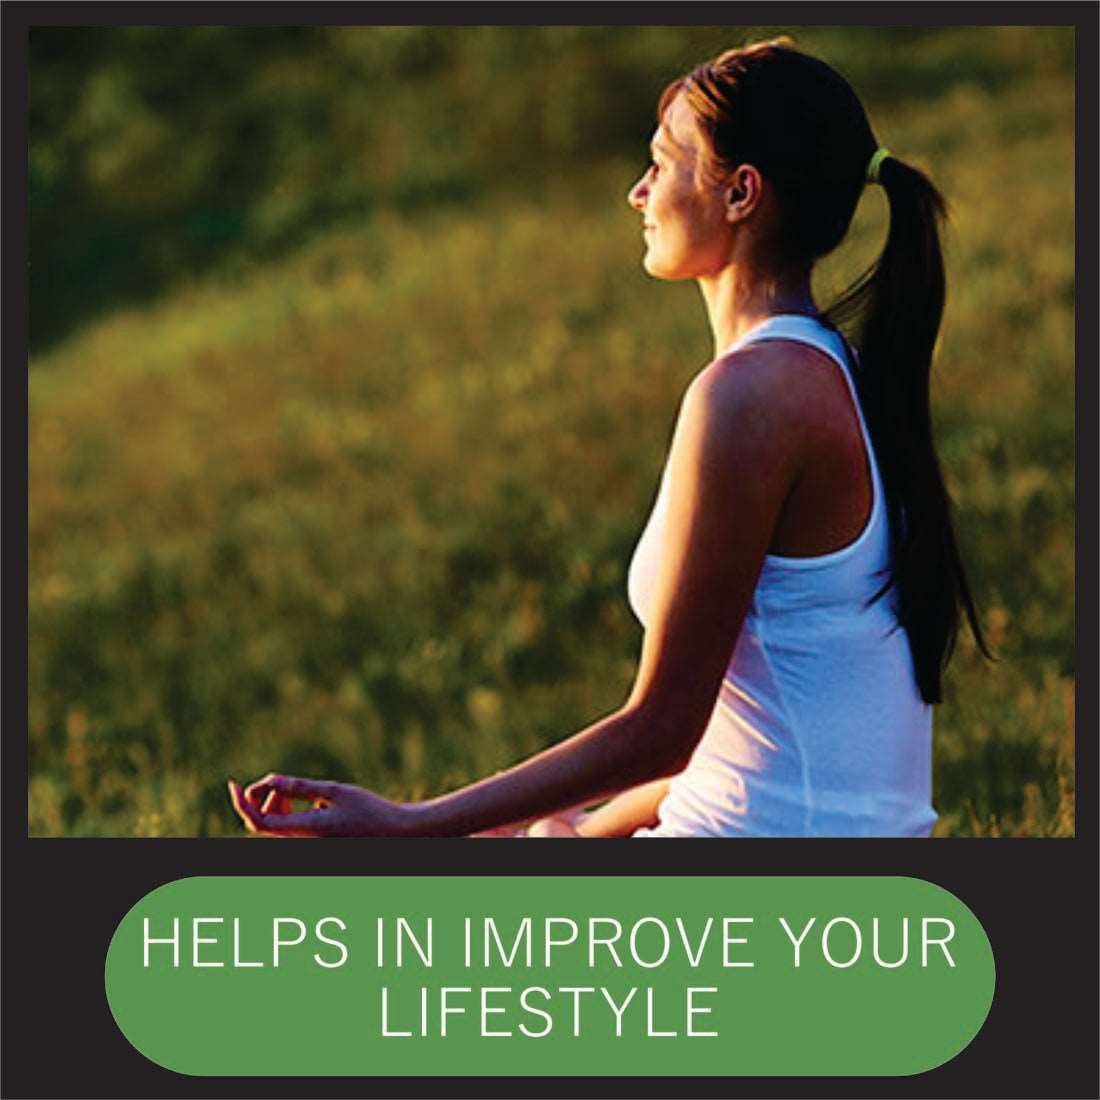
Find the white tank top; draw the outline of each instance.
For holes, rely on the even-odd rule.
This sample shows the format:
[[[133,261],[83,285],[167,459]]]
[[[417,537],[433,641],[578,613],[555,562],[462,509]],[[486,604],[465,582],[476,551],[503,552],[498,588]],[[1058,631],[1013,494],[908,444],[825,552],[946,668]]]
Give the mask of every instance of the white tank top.
[[[889,533],[880,475],[848,366],[842,336],[812,317],[776,314],[747,332],[725,354],[760,340],[795,340],[823,351],[839,364],[855,405],[871,470],[873,501],[867,524],[855,540],[840,550],[814,557],[767,556],[709,723],[685,771],[672,780],[655,828],[635,831],[635,836],[927,836],[937,817],[931,805],[931,707],[922,701],[916,683],[907,634],[898,624],[891,592],[872,603],[888,574]],[[631,606],[644,626],[651,606],[668,503],[667,464],[657,499],[630,565],[628,584]]]

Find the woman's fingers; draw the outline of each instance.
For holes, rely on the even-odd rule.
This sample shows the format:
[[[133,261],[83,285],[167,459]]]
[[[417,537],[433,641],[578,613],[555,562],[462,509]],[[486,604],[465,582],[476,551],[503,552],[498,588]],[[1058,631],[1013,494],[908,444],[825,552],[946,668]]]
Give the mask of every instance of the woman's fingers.
[[[270,773],[246,787],[243,793],[245,800],[260,815],[286,815],[293,812],[293,798],[299,798],[310,801],[316,809],[325,808],[330,805],[335,789],[340,785],[329,782]]]
[[[261,811],[263,806],[272,790],[268,782],[270,775],[265,777],[250,784],[243,791],[244,796],[248,803],[257,811]]]
[[[293,813],[293,803],[291,798],[274,789],[269,791],[260,809],[262,814],[269,815],[273,814],[282,815]]]
[[[243,788],[235,781],[229,780],[229,792],[234,807],[249,832],[286,837],[310,837],[326,835],[335,828],[332,800],[339,792],[340,785],[332,782],[271,773]],[[313,805],[310,810],[294,813],[293,798],[308,799]]]
[[[249,831],[274,836],[297,837],[313,837],[326,835],[333,829],[332,811],[322,810],[311,810],[297,813],[289,812],[264,812],[256,808],[239,785],[230,779],[228,786],[231,799],[235,809]],[[283,797],[276,791],[275,796]]]
[[[247,829],[251,832],[258,832],[257,815],[259,814],[240,785],[232,780],[228,780],[228,787],[231,800],[235,810],[241,818]]]
[[[337,794],[340,784],[324,780],[318,780],[272,773],[255,782],[252,786],[266,790],[275,790],[291,798],[299,798],[311,800],[322,799],[331,801]]]
[[[259,831],[273,836],[296,837],[318,837],[328,835],[332,830],[331,811],[308,810],[308,811],[279,814],[262,815],[259,824]]]

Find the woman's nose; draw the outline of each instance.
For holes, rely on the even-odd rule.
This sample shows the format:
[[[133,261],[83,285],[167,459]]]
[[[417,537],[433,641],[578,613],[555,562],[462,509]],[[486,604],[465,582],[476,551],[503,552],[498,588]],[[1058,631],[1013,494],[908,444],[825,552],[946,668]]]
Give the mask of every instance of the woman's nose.
[[[646,177],[644,176],[638,180],[628,193],[627,200],[629,205],[634,209],[640,211],[644,208],[645,201],[647,194],[646,181]]]

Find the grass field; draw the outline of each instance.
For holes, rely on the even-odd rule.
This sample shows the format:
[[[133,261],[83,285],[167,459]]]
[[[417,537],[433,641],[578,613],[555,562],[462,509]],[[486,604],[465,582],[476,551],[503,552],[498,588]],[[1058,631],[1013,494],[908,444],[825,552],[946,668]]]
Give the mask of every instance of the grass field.
[[[30,364],[29,831],[35,835],[213,835],[239,832],[225,795],[225,776],[251,778],[269,769],[359,781],[395,798],[428,795],[501,767],[615,709],[630,687],[641,636],[625,600],[625,566],[650,506],[681,390],[709,356],[709,333],[695,287],[655,283],[641,272],[639,224],[623,199],[638,166],[612,159],[549,179],[536,198],[508,192],[405,216],[380,210],[369,222],[326,233],[278,263],[229,266],[144,308],[114,312]],[[936,716],[934,800],[941,816],[936,835],[1071,835],[1074,828],[1074,191],[1073,72],[1045,65],[1003,84],[947,79],[937,97],[869,104],[883,141],[931,171],[954,208],[947,244],[950,290],[934,385],[938,435],[983,621],[1001,659],[990,666],[963,636]],[[869,258],[884,234],[884,200],[869,190],[850,240],[820,273],[823,296]]]

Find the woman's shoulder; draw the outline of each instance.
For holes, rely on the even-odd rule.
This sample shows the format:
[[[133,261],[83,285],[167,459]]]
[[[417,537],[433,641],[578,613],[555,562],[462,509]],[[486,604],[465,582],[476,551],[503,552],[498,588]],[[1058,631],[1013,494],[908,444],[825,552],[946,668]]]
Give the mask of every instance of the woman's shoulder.
[[[803,430],[820,426],[829,417],[822,415],[832,406],[850,404],[850,396],[838,364],[825,352],[800,341],[778,339],[756,342],[720,356],[697,373],[684,394],[684,407],[731,431],[760,430],[799,434]]]
[[[839,378],[841,369],[837,359],[822,347],[789,337],[773,337],[754,341],[718,356],[699,372],[695,380],[730,388],[731,392],[773,394],[780,396],[792,389],[801,390],[827,384]]]

